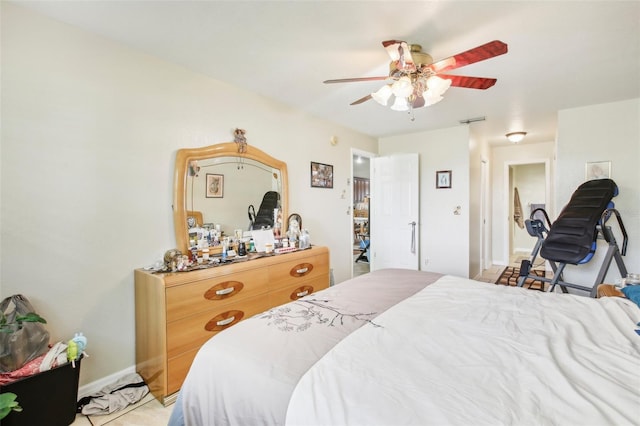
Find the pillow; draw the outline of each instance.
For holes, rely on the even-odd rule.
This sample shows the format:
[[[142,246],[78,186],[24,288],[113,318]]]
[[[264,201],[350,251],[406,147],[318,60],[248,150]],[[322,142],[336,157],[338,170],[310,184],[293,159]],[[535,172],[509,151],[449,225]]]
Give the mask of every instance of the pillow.
[[[631,300],[635,303],[640,307],[640,285],[630,285],[622,288],[621,290],[627,298]]]

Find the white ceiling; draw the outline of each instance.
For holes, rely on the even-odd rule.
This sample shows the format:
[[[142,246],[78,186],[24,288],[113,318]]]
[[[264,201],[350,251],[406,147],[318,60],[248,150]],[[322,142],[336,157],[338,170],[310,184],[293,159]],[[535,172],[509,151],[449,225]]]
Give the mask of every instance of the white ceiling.
[[[634,1],[199,1],[77,1],[16,1],[21,5],[74,25],[119,41],[135,48],[345,126],[376,137],[456,126],[460,120],[486,116],[486,121],[471,124],[473,135],[492,144],[505,144],[504,133],[525,129],[528,143],[555,140],[557,110],[640,97],[640,1]],[[381,87],[381,81],[325,85],[323,79],[387,75],[389,58],[380,41],[398,39],[421,45],[436,61],[496,39],[508,43],[508,54],[454,70],[451,74],[498,78],[496,85],[486,91],[451,87],[440,104],[416,110],[413,122],[407,113],[393,111],[372,101],[356,106],[348,104]]]

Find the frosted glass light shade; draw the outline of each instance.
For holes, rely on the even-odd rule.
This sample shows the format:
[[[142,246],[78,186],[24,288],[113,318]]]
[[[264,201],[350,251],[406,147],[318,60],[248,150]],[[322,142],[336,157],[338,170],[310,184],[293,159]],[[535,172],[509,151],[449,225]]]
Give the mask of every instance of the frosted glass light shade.
[[[425,106],[429,106],[437,103],[444,99],[441,95],[437,94],[434,95],[431,90],[426,90],[428,91],[423,92],[423,96],[425,103],[424,107]]]
[[[373,99],[380,104],[384,106],[386,106],[390,97],[392,94],[392,90],[390,85],[384,85],[377,91],[371,94],[372,99]]]
[[[523,140],[525,135],[528,133],[521,131],[519,132],[514,132],[508,133],[505,135],[509,141],[513,143],[517,143]]]
[[[444,79],[434,75],[427,79],[427,86],[432,93],[434,97],[440,96],[446,92],[451,85],[451,80],[447,79]]]
[[[408,104],[407,99],[406,97],[402,97],[396,96],[394,103],[390,108],[393,110],[398,111],[407,111],[409,108]]]
[[[404,76],[392,84],[391,90],[396,97],[400,97],[407,98],[412,94],[414,89],[410,77]]]

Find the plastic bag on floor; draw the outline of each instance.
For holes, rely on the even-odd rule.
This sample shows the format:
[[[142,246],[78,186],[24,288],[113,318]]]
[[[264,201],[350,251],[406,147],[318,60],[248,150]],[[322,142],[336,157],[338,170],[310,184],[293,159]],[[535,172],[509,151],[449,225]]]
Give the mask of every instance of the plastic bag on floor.
[[[94,395],[82,398],[78,401],[77,408],[77,412],[87,415],[105,415],[122,410],[128,406],[139,401],[148,394],[149,389],[140,375],[136,373],[132,373],[121,378],[113,384],[106,386]]]
[[[48,351],[49,334],[42,323],[28,319],[30,315],[36,312],[26,297],[17,294],[6,298],[0,304],[1,322],[2,329],[0,333],[0,372],[9,372],[19,369],[27,363]],[[9,308],[13,304],[13,309]]]

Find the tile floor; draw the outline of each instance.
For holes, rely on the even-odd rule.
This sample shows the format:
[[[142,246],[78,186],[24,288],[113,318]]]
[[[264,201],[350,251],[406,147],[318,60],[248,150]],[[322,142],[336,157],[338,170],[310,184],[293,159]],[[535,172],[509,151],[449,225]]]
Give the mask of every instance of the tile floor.
[[[174,406],[173,404],[165,408],[156,398],[149,394],[136,404],[131,405],[124,410],[109,415],[101,416],[85,416],[81,414],[76,414],[76,419],[71,426],[99,426],[103,425],[114,426],[144,426],[167,425],[169,419]]]
[[[106,416],[93,416],[87,417],[78,413],[72,426],[97,426],[101,425],[116,426],[135,426],[166,425],[169,419],[174,406],[173,404],[165,407],[149,393],[144,399],[122,411]],[[493,265],[484,271],[477,280],[494,283],[498,278],[505,266],[501,265]],[[368,272],[368,263],[364,262],[358,262],[355,275]],[[519,266],[519,257],[522,253],[512,257],[510,264]]]

